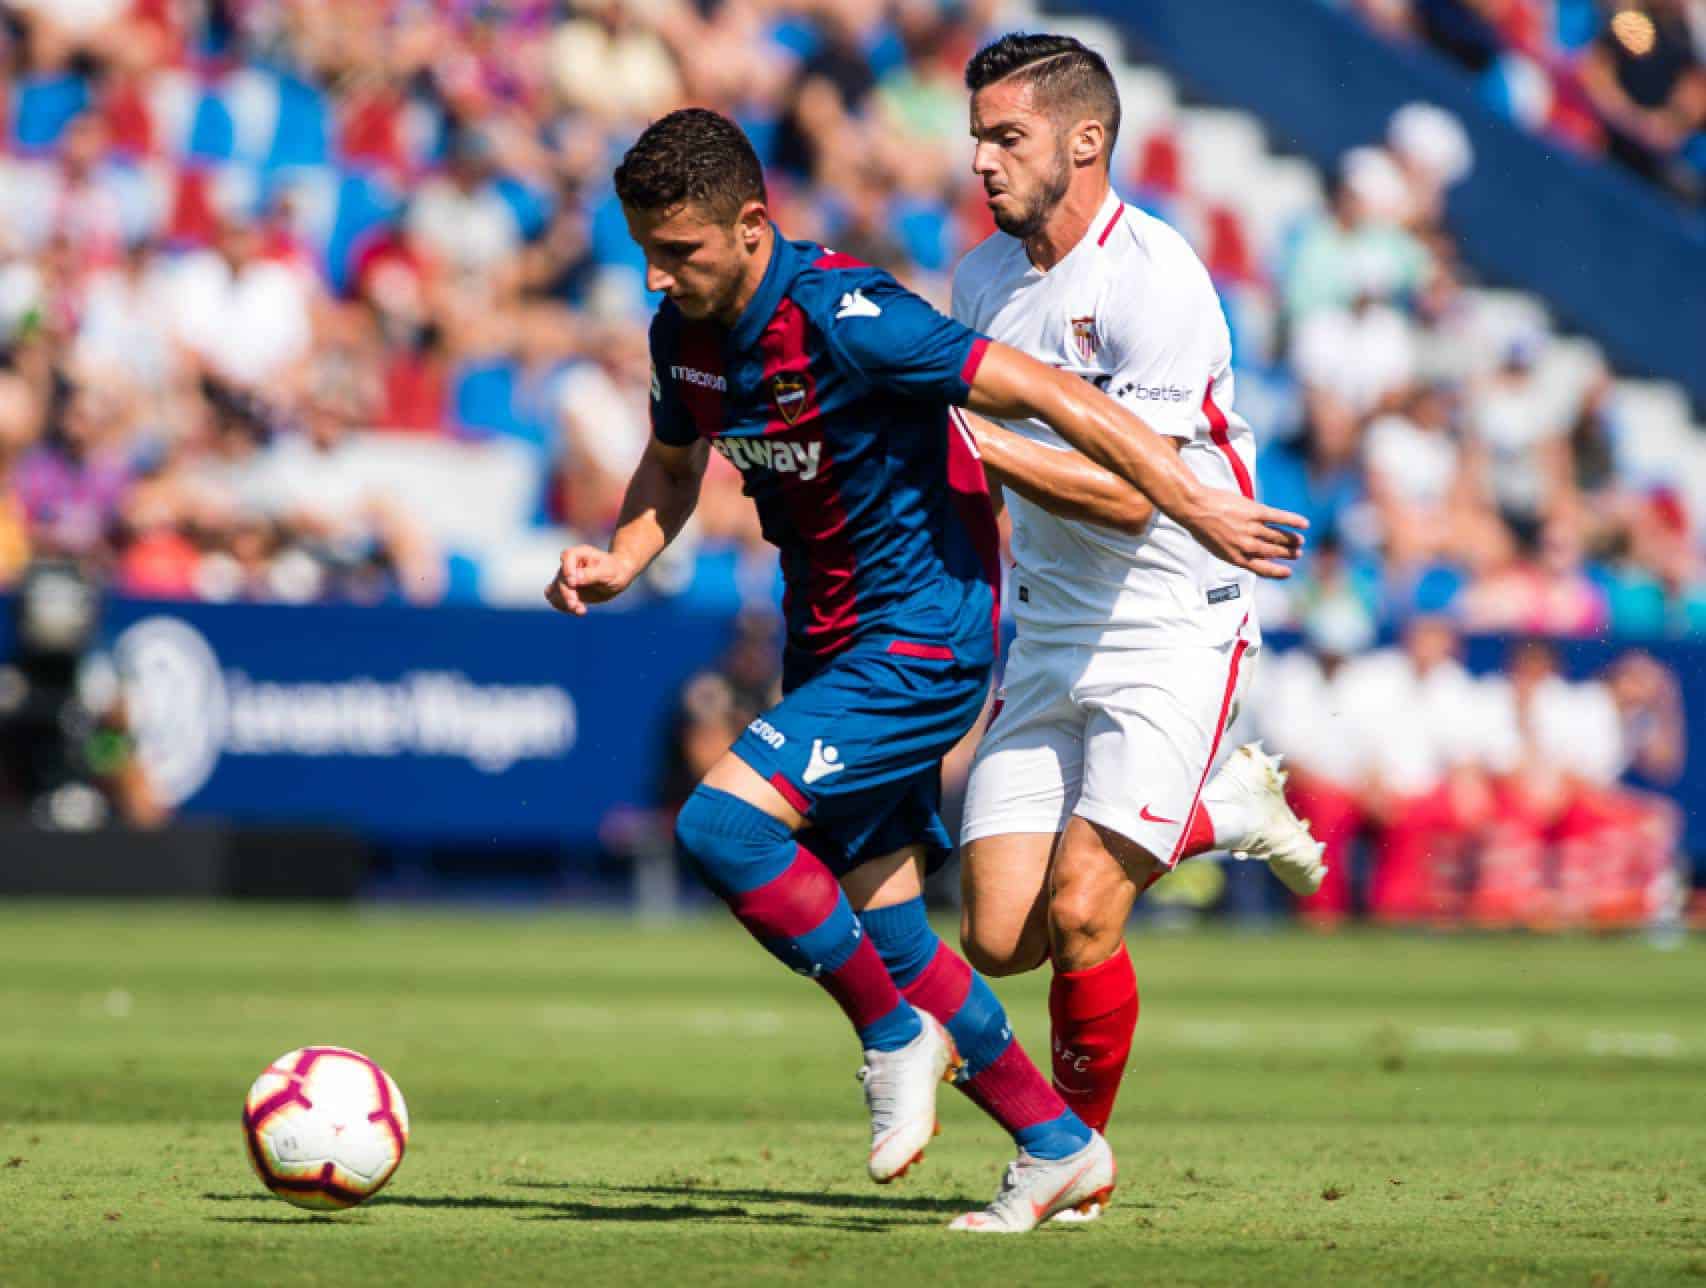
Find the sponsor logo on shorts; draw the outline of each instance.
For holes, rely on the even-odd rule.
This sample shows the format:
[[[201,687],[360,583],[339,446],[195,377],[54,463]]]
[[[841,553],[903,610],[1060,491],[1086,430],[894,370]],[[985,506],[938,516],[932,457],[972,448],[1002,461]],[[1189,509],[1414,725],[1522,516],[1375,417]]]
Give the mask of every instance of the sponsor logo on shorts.
[[[785,746],[786,740],[785,736],[765,719],[758,717],[749,722],[748,731],[774,750],[780,750]]]
[[[1146,803],[1140,811],[1140,818],[1145,821],[1162,824],[1176,824],[1179,820],[1159,816],[1151,812],[1150,808]]]
[[[1020,602],[1028,604],[1030,601],[1029,588],[1021,583],[1018,590],[1018,597]]]
[[[839,750],[832,745],[826,746],[821,739],[814,739],[808,766],[803,775],[803,780],[807,785],[811,785],[826,777],[842,771],[847,767],[841,760]]]
[[[1241,588],[1235,584],[1215,588],[1207,593],[1207,604],[1215,605],[1240,599],[1241,593]]]

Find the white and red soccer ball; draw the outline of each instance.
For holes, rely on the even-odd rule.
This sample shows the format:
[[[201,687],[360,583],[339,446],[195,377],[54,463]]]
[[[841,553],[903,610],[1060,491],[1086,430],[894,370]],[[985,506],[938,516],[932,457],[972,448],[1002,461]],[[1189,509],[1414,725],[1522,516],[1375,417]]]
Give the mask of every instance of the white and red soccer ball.
[[[351,1208],[383,1189],[403,1159],[409,1130],[407,1109],[397,1085],[376,1062],[357,1052],[339,1047],[315,1046],[292,1051],[272,1062],[253,1084],[245,1104],[243,1123],[248,1156],[260,1179],[272,1193],[297,1206],[319,1210]]]

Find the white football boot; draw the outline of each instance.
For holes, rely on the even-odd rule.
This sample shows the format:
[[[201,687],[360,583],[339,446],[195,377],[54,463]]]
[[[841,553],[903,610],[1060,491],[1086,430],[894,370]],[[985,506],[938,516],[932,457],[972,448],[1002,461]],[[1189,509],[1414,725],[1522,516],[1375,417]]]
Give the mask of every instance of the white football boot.
[[[937,1132],[936,1093],[943,1081],[951,1081],[963,1064],[948,1033],[934,1017],[919,1010],[924,1030],[906,1046],[891,1052],[866,1050],[865,1064],[858,1073],[870,1113],[872,1137],[868,1168],[872,1180],[882,1185],[900,1178],[924,1155],[925,1147]]]
[[[1236,859],[1265,861],[1276,877],[1295,895],[1310,895],[1318,891],[1328,870],[1323,858],[1324,846],[1309,833],[1307,821],[1299,819],[1287,802],[1284,792],[1287,777],[1280,757],[1266,754],[1259,743],[1245,744],[1232,753],[1204,791],[1202,799],[1212,817],[1243,824],[1243,836],[1229,847]]]
[[[1117,1181],[1117,1168],[1111,1148],[1101,1133],[1094,1133],[1090,1142],[1076,1153],[1060,1160],[1041,1160],[1021,1150],[1017,1160],[1009,1165],[997,1196],[986,1209],[961,1215],[950,1224],[950,1230],[989,1233],[1025,1233],[1067,1211],[1087,1213],[1093,1208],[1099,1213],[1110,1200]]]

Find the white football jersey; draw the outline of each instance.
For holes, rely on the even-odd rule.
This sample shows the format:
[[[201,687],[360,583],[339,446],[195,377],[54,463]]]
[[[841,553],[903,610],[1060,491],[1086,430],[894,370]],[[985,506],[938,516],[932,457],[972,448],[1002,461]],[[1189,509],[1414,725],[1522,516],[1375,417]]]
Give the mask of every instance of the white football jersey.
[[[1159,433],[1184,440],[1182,459],[1207,484],[1253,494],[1255,451],[1252,431],[1233,411],[1230,334],[1208,273],[1184,239],[1168,225],[1124,203],[1111,190],[1083,240],[1047,273],[1032,266],[1020,241],[998,231],[966,255],[954,275],[952,312],[957,319],[992,338],[1092,382]],[[1034,640],[1108,647],[1219,645],[1233,638],[1248,615],[1245,637],[1256,639],[1252,576],[1210,555],[1181,525],[1161,514],[1138,536],[1057,517],[1008,490],[1015,567],[1008,592],[1020,633]],[[1067,451],[1067,445],[1040,420],[1002,422],[1027,438]]]

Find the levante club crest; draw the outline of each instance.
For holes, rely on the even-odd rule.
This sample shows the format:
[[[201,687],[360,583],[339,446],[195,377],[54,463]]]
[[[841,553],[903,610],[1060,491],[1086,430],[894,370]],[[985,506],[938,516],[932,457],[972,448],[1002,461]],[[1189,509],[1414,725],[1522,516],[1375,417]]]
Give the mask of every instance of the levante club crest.
[[[772,377],[771,392],[779,413],[787,425],[793,425],[805,409],[807,402],[807,387],[805,377],[799,373],[784,372]]]
[[[1081,361],[1088,363],[1093,359],[1100,345],[1095,332],[1095,317],[1091,315],[1070,318],[1070,336],[1073,347]]]

